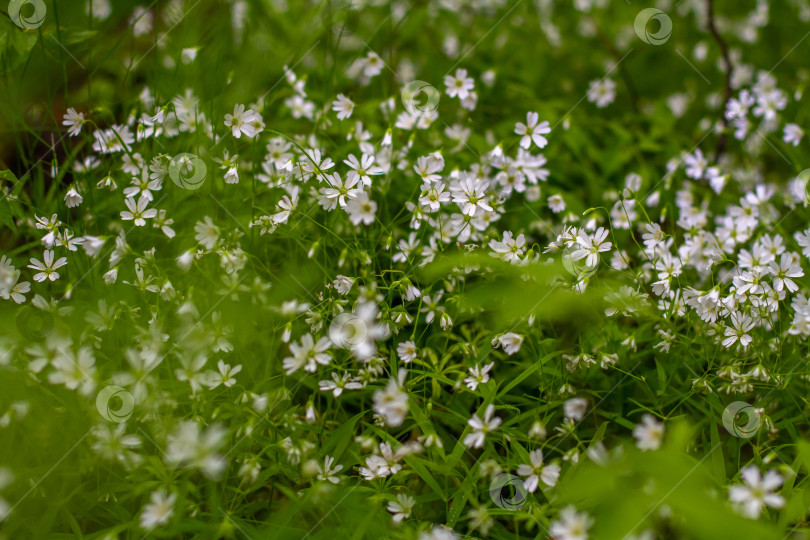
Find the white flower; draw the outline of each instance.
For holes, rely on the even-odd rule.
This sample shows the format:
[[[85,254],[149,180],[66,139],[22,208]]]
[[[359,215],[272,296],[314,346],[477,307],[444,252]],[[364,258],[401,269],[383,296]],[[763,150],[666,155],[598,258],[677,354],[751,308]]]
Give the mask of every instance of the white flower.
[[[280,211],[272,216],[272,220],[274,225],[286,223],[292,213],[298,205],[299,190],[299,186],[292,186],[290,189],[290,193],[283,195],[281,200],[277,203]]]
[[[375,216],[377,208],[377,203],[369,198],[368,194],[364,192],[360,192],[360,194],[346,204],[345,210],[349,214],[350,220],[355,226],[361,223],[368,225],[372,224],[375,220]]]
[[[524,338],[520,335],[513,332],[508,332],[501,335],[496,338],[498,343],[504,350],[510,356],[518,352],[522,345]]]
[[[517,474],[526,478],[524,481],[524,486],[529,493],[535,493],[541,479],[549,487],[555,486],[558,480],[560,473],[560,466],[555,464],[544,465],[542,450],[538,449],[530,452],[530,464],[522,464],[518,466]]]
[[[88,395],[94,391],[96,385],[94,377],[96,371],[94,354],[89,347],[81,347],[77,353],[69,349],[65,350],[61,349],[56,357],[52,362],[55,371],[49,374],[48,379],[51,384],[63,384],[70,390],[79,390],[81,394]]]
[[[192,47],[190,48],[183,48],[181,51],[181,61],[185,64],[190,64],[196,59],[199,49],[198,47]]]
[[[656,450],[660,447],[664,434],[664,428],[663,424],[659,422],[650,414],[645,414],[642,419],[642,424],[637,425],[633,430],[633,434],[637,441],[636,445],[641,451],[652,450]]]
[[[337,485],[340,481],[340,479],[337,475],[343,468],[343,464],[338,464],[334,467],[331,466],[334,462],[334,458],[330,456],[325,456],[323,468],[318,464],[318,470],[317,479],[323,481],[327,481]]]
[[[118,269],[119,268],[115,267],[110,270],[104,274],[103,278],[106,284],[109,285],[114,283],[117,281],[118,273]]]
[[[780,261],[778,265],[775,261],[771,261],[768,266],[770,272],[774,275],[773,286],[774,290],[779,291],[786,289],[792,293],[798,291],[799,287],[791,278],[796,278],[804,276],[801,266],[798,261],[798,255],[795,260],[789,253],[782,253]]]
[[[71,107],[66,112],[63,117],[62,125],[69,127],[68,132],[69,136],[76,136],[81,133],[82,128],[86,121],[83,113],[78,113],[75,109]]]
[[[547,198],[547,203],[551,211],[556,214],[561,212],[566,209],[566,204],[562,196],[558,194],[555,194]]]
[[[440,209],[441,204],[449,202],[452,199],[450,193],[446,192],[444,184],[440,183],[434,186],[426,183],[422,187],[422,191],[419,202],[423,206],[428,207],[430,212],[434,212]]]
[[[727,337],[722,342],[723,346],[729,348],[739,339],[744,349],[751,343],[753,339],[748,333],[755,325],[751,317],[740,312],[736,311],[730,315],[731,325],[726,327],[724,332]]]
[[[665,234],[658,223],[646,224],[647,233],[643,234],[642,239],[647,249],[651,250],[663,242],[665,238]]]
[[[140,526],[146,530],[150,530],[160,525],[167,523],[173,514],[173,509],[177,496],[176,494],[168,494],[163,490],[151,492],[150,503],[145,506],[140,517]]]
[[[597,107],[604,108],[615,100],[616,90],[616,84],[611,78],[603,78],[605,79],[591,81],[587,95],[588,95],[588,101],[596,104]]]
[[[795,124],[787,124],[784,128],[784,135],[783,139],[786,144],[791,144],[794,146],[798,146],[804,134],[803,130],[799,126]]]
[[[83,199],[79,193],[77,192],[75,188],[71,186],[66,194],[64,198],[65,203],[68,208],[73,208],[78,206],[82,203]]]
[[[374,51],[370,51],[365,58],[360,59],[358,65],[361,67],[364,77],[371,78],[380,74],[384,66],[384,63],[380,57]]]
[[[587,540],[588,536],[588,530],[593,524],[593,519],[585,512],[578,512],[574,506],[568,506],[560,511],[558,520],[550,522],[549,533],[553,540]]]
[[[520,143],[521,148],[527,149],[531,146],[532,142],[539,148],[543,148],[548,144],[548,140],[543,136],[551,132],[551,128],[548,120],[538,124],[539,116],[537,112],[529,112],[527,115],[527,123],[525,124],[518,122],[515,126],[515,133],[522,136]]]
[[[31,258],[28,268],[40,271],[32,277],[36,282],[41,282],[47,280],[54,281],[60,278],[60,274],[55,270],[67,264],[67,257],[62,257],[55,261],[54,260],[54,252],[51,250],[45,250],[42,263],[36,259]]]
[[[350,375],[344,372],[340,377],[334,370],[331,374],[332,380],[323,380],[319,381],[319,387],[321,391],[327,392],[331,391],[334,397],[339,397],[342,393],[344,389],[348,390],[359,389],[363,388],[363,384],[359,382],[351,380]]]
[[[352,169],[347,174],[347,178],[352,179],[357,178],[362,181],[363,185],[370,186],[372,182],[371,176],[384,174],[383,168],[377,165],[374,165],[375,157],[367,154],[362,154],[360,161],[352,154],[343,162]]]
[[[217,365],[220,376],[220,380],[218,382],[222,384],[226,387],[232,387],[236,382],[235,375],[239,373],[242,369],[242,365],[238,365],[232,368],[229,364],[226,364],[223,360],[219,360]]]
[[[7,300],[11,299],[18,304],[23,304],[26,300],[24,295],[30,291],[30,282],[26,281],[22,282],[18,281],[21,274],[14,266],[10,264],[3,255],[0,259],[0,298]]]
[[[121,219],[127,221],[134,220],[134,226],[144,226],[146,223],[146,219],[154,218],[158,213],[157,209],[148,209],[146,208],[150,201],[150,198],[143,194],[142,194],[136,203],[133,198],[129,198],[125,199],[125,203],[129,210],[120,212]]]
[[[96,257],[101,251],[106,241],[106,239],[94,236],[83,236],[84,242],[82,243],[82,247],[87,255],[90,257]]]
[[[564,413],[566,417],[580,422],[584,417],[589,403],[583,398],[573,398],[566,401],[564,405]]]
[[[494,209],[486,203],[486,191],[489,186],[488,182],[467,174],[455,185],[450,187],[453,194],[453,202],[458,203],[461,208],[463,214],[471,216],[475,215],[477,207],[490,212]]]
[[[449,97],[457,97],[462,100],[466,99],[474,88],[474,80],[467,76],[467,69],[457,69],[455,76],[446,75],[444,78],[444,82],[447,87],[446,92]]]
[[[291,111],[292,116],[297,119],[298,118],[305,117],[311,120],[313,119],[315,109],[315,105],[313,102],[306,100],[300,95],[294,95],[294,96],[287,98],[284,103]]]
[[[332,103],[332,110],[337,112],[337,118],[341,120],[349,118],[352,114],[354,106],[354,103],[350,100],[343,94],[338,94],[336,99]]]
[[[579,248],[571,254],[573,260],[577,261],[585,258],[585,263],[588,267],[593,268],[599,263],[599,253],[610,251],[613,243],[605,241],[609,231],[603,227],[599,227],[592,237],[584,229],[580,229],[576,239],[577,244],[579,244]]]
[[[403,494],[397,494],[397,501],[390,501],[386,509],[393,514],[393,520],[395,523],[399,523],[408,518],[415,503],[415,499],[413,497]]]
[[[373,408],[374,412],[382,416],[385,420],[386,424],[392,427],[397,427],[402,424],[408,411],[408,396],[403,389],[405,379],[407,375],[407,370],[400,368],[396,379],[390,378],[384,390],[377,390],[373,395]]]
[[[744,468],[740,473],[746,485],[734,485],[729,487],[729,497],[732,502],[738,504],[744,516],[756,520],[761,514],[763,507],[769,507],[777,509],[784,507],[785,501],[783,497],[773,492],[780,487],[784,481],[778,472],[772,470],[768,471],[763,478],[758,468],[752,465]]]
[[[332,283],[333,288],[341,295],[345,295],[349,293],[354,283],[354,279],[342,275],[338,275]]]
[[[418,540],[458,540],[460,537],[452,530],[443,525],[434,525],[431,529],[420,533]]]
[[[208,477],[212,479],[217,478],[227,465],[227,459],[216,452],[223,443],[226,435],[225,429],[215,424],[204,431],[196,421],[183,421],[173,433],[169,435],[165,458],[166,462],[171,465],[198,468]]]
[[[490,404],[486,408],[483,419],[479,418],[475,413],[472,418],[468,421],[468,425],[473,429],[472,433],[468,434],[463,441],[466,447],[481,448],[485,441],[487,434],[495,430],[500,425],[502,421],[500,417],[493,417],[494,413],[494,405]]]
[[[251,138],[263,130],[264,125],[260,115],[251,109],[245,110],[245,106],[241,104],[235,105],[233,114],[225,114],[225,126],[231,128],[232,135],[236,138],[241,138],[242,134]]]
[[[517,238],[513,238],[513,234],[509,231],[503,232],[503,241],[498,241],[494,239],[489,241],[489,247],[495,252],[492,256],[500,256],[504,261],[513,262],[520,260],[524,253],[525,238],[523,234],[519,234]]]
[[[397,347],[397,353],[400,360],[406,363],[410,363],[418,356],[418,352],[416,346],[414,342],[409,340],[401,343]]]
[[[359,176],[348,176],[344,179],[337,173],[324,175],[327,184],[331,187],[321,188],[320,193],[327,199],[336,200],[342,209],[347,206],[347,199],[351,200],[360,196],[363,192],[361,188],[356,187],[359,182]],[[334,202],[330,202],[327,209],[334,209]]]
[[[684,164],[686,168],[686,173],[688,177],[697,180],[702,178],[704,173],[708,166],[708,162],[705,158],[701,150],[697,149],[693,154],[689,154],[684,157]]]
[[[325,352],[330,348],[331,342],[327,337],[320,338],[316,344],[311,334],[306,334],[301,339],[300,344],[292,343],[289,346],[292,356],[283,359],[283,367],[288,376],[303,367],[307,372],[315,372],[317,369],[317,365],[328,365],[332,359],[330,355]]]
[[[468,369],[470,375],[464,379],[465,384],[474,392],[480,384],[484,384],[490,380],[489,373],[494,365],[494,362],[487,364],[482,368],[477,365]]]
[[[213,222],[209,216],[205,216],[203,222],[197,222],[195,225],[195,230],[196,232],[195,239],[208,250],[212,250],[217,244],[219,237],[219,230],[217,226],[213,224]]]

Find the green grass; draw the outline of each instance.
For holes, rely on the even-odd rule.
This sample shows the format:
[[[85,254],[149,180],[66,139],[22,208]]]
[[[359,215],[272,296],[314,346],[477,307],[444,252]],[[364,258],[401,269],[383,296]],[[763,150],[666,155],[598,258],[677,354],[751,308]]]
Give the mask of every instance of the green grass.
[[[711,20],[704,0],[661,6],[672,22],[672,35],[660,46],[643,42],[632,27],[644,5],[614,0],[584,13],[569,2],[304,1],[152,2],[139,17],[130,2],[112,1],[106,18],[88,16],[89,2],[46,1],[43,25],[26,29],[0,15],[0,189],[0,293],[9,279],[31,284],[22,298],[0,303],[0,479],[0,538],[442,538],[439,525],[461,537],[548,538],[570,505],[591,517],[588,538],[804,538],[808,534],[807,343],[795,303],[807,296],[805,275],[750,332],[750,346],[721,344],[734,320],[723,311],[715,323],[704,321],[692,306],[659,305],[660,254],[643,251],[647,224],[660,224],[672,260],[684,267],[668,284],[681,300],[693,289],[733,299],[731,272],[747,269],[744,256],[778,234],[803,268],[807,259],[795,234],[807,229],[806,195],[789,193],[792,179],[808,166],[806,139],[794,147],[782,137],[785,124],[808,127],[805,1],[770,3],[766,22],[752,25],[757,3],[714,0]],[[461,209],[454,201],[414,222],[423,184],[413,167],[432,152],[442,154],[441,182],[470,171],[491,181],[484,198],[497,215],[471,233],[446,225]],[[181,152],[199,156],[207,172],[200,189],[184,189],[167,170],[148,207],[165,211],[174,234],[125,219],[126,158],[148,171],[153,157],[165,165]],[[363,154],[362,140],[385,168],[364,190],[376,204],[373,223],[356,225],[342,208],[327,212],[313,191],[326,187],[326,174],[350,172],[343,160]],[[496,197],[499,167],[496,146],[511,160],[523,154],[515,125],[533,111],[552,128],[542,154],[548,176],[526,191]],[[306,335],[327,339],[339,313],[359,313],[362,332],[384,324],[368,357],[333,344],[322,362],[287,374],[284,362]],[[181,109],[172,100],[189,90],[199,101],[187,120],[198,128],[174,132],[174,122],[112,154],[95,152],[93,132],[126,125]],[[766,186],[773,189],[743,240],[716,253],[712,267],[701,267],[678,249],[701,234],[723,237],[722,222]],[[752,128],[742,141],[723,120],[726,101],[744,89],[760,93],[756,75],[768,73],[786,97],[771,126],[749,111]],[[490,488],[498,474],[515,474],[535,449],[562,471],[556,484],[518,493],[518,508],[505,507]],[[778,472],[783,482],[773,490],[784,500],[749,520],[728,498],[746,466]],[[597,270],[584,281],[571,273],[558,243],[565,227],[609,230]],[[54,246],[55,258],[68,257],[58,280],[36,282],[28,259],[44,260],[43,235],[35,220],[57,215],[62,230],[87,239],[76,251]],[[404,85],[421,80],[440,92],[435,119],[422,130],[398,127]],[[224,120],[237,103],[259,112],[265,127],[257,136],[234,138]],[[474,79],[477,101],[471,111],[447,94],[444,78],[461,67]],[[728,180],[718,194],[704,178],[690,179],[684,156],[699,150]],[[756,406],[757,428],[745,436],[722,418],[733,401]],[[477,449],[463,442],[490,404],[502,422]],[[643,452],[633,434],[648,414],[664,427],[660,448]],[[505,230],[526,237],[517,265],[491,255]],[[384,442],[397,452],[396,473],[367,481],[368,457],[386,453]],[[271,140],[286,147],[296,175],[262,169]],[[292,185],[299,186],[297,206],[271,233],[263,230]],[[608,79],[616,83],[615,99],[602,109],[587,97],[590,82]],[[302,90],[285,78],[285,65],[304,83],[313,117],[298,117],[290,104]],[[158,492],[172,497],[170,517],[143,525]],[[335,375],[363,384],[336,397],[318,386]],[[372,51],[380,56],[379,73],[367,80],[352,67]],[[706,216],[704,225],[684,226],[686,190]],[[415,499],[410,515],[398,523],[386,509],[400,495]],[[69,136],[61,121],[70,107],[87,118],[79,136]],[[490,380],[471,390],[464,382],[471,368],[491,363]],[[730,310],[753,316],[765,297],[752,292]],[[331,105],[339,93],[355,102],[351,118],[339,121]],[[509,355],[496,340],[511,332],[524,338],[518,352]],[[133,401],[96,402],[108,386],[120,387]],[[224,153],[238,163],[239,183],[225,183]],[[413,340],[419,357],[405,363],[396,347]],[[727,44],[734,69],[727,95],[723,50]],[[201,228],[208,217],[219,231],[208,248]],[[576,396],[589,404],[580,417],[566,412]],[[68,208],[64,197],[71,186],[80,192],[82,204]],[[331,284],[340,275],[354,280],[346,295]],[[642,186],[623,195],[629,174],[639,174]],[[317,478],[328,456],[342,470]],[[680,93],[686,108],[679,117],[667,103]],[[313,147],[336,165],[312,165]],[[402,398],[400,421],[383,406]],[[566,210],[553,212],[550,196],[562,195]],[[418,249],[398,257],[412,232]],[[95,169],[75,166],[89,156],[99,160]],[[105,437],[124,437],[119,446],[104,447]],[[87,250],[94,237],[105,241],[96,253]],[[181,52],[192,47],[197,57],[186,64]],[[462,142],[449,132],[470,130]]]

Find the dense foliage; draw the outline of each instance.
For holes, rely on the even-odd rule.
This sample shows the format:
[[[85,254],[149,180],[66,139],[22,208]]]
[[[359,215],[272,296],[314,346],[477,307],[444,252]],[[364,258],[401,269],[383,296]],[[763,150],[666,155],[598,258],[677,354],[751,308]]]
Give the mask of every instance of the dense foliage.
[[[0,392],[0,538],[383,538],[437,540],[467,537],[584,539],[805,538],[810,491],[807,428],[810,236],[806,129],[810,0],[664,0],[643,5],[627,0],[170,0],[138,5],[122,0],[12,0],[0,22]]]

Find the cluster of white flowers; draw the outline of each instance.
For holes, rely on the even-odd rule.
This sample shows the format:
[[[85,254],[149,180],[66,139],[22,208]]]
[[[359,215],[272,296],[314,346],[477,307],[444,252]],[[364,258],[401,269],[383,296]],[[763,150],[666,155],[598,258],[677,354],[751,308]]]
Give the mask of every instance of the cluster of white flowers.
[[[601,386],[587,377],[635,376],[630,356],[662,358],[693,346],[716,349],[712,361],[685,379],[697,395],[723,393],[755,398],[757,389],[779,386],[772,358],[810,338],[810,294],[804,286],[804,258],[810,258],[810,230],[784,222],[791,213],[806,217],[807,177],[766,180],[764,171],[706,144],[669,156],[662,179],[628,165],[622,185],[585,198],[594,206],[584,213],[570,187],[579,182],[558,166],[560,131],[572,129],[572,120],[525,110],[507,119],[507,129],[475,131],[473,117],[485,90],[496,83],[494,70],[475,74],[471,64],[443,75],[442,109],[418,110],[389,97],[368,108],[356,94],[309,95],[306,77],[284,66],[285,100],[227,104],[215,119],[192,88],[164,101],[144,87],[135,113],[87,133],[97,119],[87,106],[67,109],[61,121],[67,135],[83,141],[57,212],[34,212],[18,223],[36,242],[13,253],[30,264],[18,270],[11,256],[0,256],[0,297],[56,322],[0,344],[0,365],[13,364],[31,382],[74,391],[91,411],[98,388],[114,383],[134,395],[135,417],[116,426],[101,421],[91,429],[93,453],[127,470],[164,475],[143,500],[138,522],[147,532],[200,509],[174,492],[166,479],[182,473],[219,481],[234,462],[240,487],[281,471],[297,485],[333,489],[350,476],[380,491],[423,483],[441,493],[421,458],[430,454],[449,462],[443,445],[454,444],[453,459],[490,452],[469,474],[486,479],[508,468],[521,477],[526,493],[549,500],[548,534],[554,539],[586,539],[595,519],[550,495],[585,454],[597,463],[610,456],[600,440],[589,446],[578,436],[599,413]],[[536,307],[507,324],[483,320],[482,309],[468,306],[468,289],[506,273],[565,297],[563,303],[592,305],[610,331],[591,339],[560,337],[549,354],[548,340],[559,328],[544,325]],[[780,132],[785,145],[801,146],[804,130],[783,114],[802,97],[777,88],[776,77],[735,60],[734,93],[707,128],[721,132],[725,126],[750,156],[760,156],[766,135]],[[729,486],[729,504],[752,520],[787,503],[778,492],[784,476],[749,464],[739,472],[744,484]],[[618,423],[639,452],[658,452],[667,441],[670,406],[644,404]],[[366,89],[388,67],[382,57],[369,49],[344,69],[356,89]],[[173,177],[193,172],[190,158],[175,159],[168,149],[187,150],[212,167],[205,180],[215,207]],[[397,527],[418,517],[421,497],[388,493],[385,507]],[[621,91],[607,75],[582,90],[592,112],[610,107]],[[494,517],[480,504],[468,512],[470,528],[487,535]],[[453,530],[431,523],[419,530],[422,540],[458,538]],[[154,22],[145,7],[133,20],[135,36],[148,34]],[[521,410],[504,394],[526,381],[532,384]],[[0,425],[24,418],[28,404],[22,401],[0,417]],[[485,11],[504,7],[504,0],[476,1],[473,8]],[[575,9],[589,13],[608,2],[577,0]],[[495,442],[517,451],[508,460],[490,451]],[[108,17],[108,2],[92,2],[92,17]],[[291,260],[308,270],[283,281]],[[691,101],[682,96],[669,105],[683,113]],[[442,0],[442,9],[460,9],[463,0]],[[322,432],[341,429],[342,441],[329,441]],[[252,327],[238,307],[262,318]],[[277,117],[300,130],[274,129]],[[184,62],[195,62],[196,49],[184,49]],[[529,367],[516,377],[514,365],[523,360]],[[527,220],[513,219],[524,208],[532,214]],[[262,354],[262,366],[252,366],[252,355]]]

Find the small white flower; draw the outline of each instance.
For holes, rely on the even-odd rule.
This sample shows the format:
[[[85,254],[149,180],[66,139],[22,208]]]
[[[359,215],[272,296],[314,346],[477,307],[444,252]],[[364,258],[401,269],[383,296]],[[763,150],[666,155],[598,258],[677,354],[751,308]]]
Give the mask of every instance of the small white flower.
[[[401,343],[397,347],[397,351],[399,359],[405,363],[409,363],[413,361],[418,355],[418,351],[414,342],[409,340]]]
[[[340,377],[334,370],[331,374],[332,380],[323,380],[319,381],[319,387],[321,391],[327,392],[331,391],[334,397],[338,397],[342,394],[344,390],[351,390],[363,388],[363,384],[359,382],[351,380],[350,375],[344,372]]]
[[[332,102],[332,110],[337,112],[337,117],[340,121],[351,117],[354,107],[354,103],[350,100],[343,94],[338,94],[337,98]]]
[[[615,100],[616,90],[616,84],[611,78],[603,78],[605,79],[591,81],[587,95],[588,95],[588,101],[595,103],[598,108],[603,108],[610,104]]]
[[[150,497],[150,503],[145,506],[140,517],[140,526],[146,530],[150,530],[160,525],[167,523],[173,514],[173,510],[177,495],[175,494],[167,494],[165,490],[153,491]]]
[[[60,274],[55,270],[67,264],[67,257],[62,257],[55,261],[54,260],[54,252],[51,250],[45,250],[42,263],[36,259],[31,258],[28,268],[40,271],[32,278],[38,282],[42,282],[46,280],[54,281],[60,278]]]
[[[377,390],[373,395],[373,408],[374,412],[382,416],[385,420],[386,424],[392,427],[397,427],[402,424],[408,411],[408,394],[402,389],[407,375],[407,370],[400,368],[396,379],[390,378],[384,390]]]
[[[744,468],[740,473],[746,485],[734,485],[729,487],[729,497],[732,502],[738,505],[744,516],[753,519],[759,518],[763,508],[768,507],[778,509],[784,507],[785,501],[781,495],[774,493],[782,484],[784,480],[779,473],[773,470],[768,471],[763,478],[758,468],[752,465]]]
[[[301,339],[300,344],[292,342],[289,347],[292,356],[284,358],[282,363],[285,372],[289,375],[295,372],[299,369],[303,368],[308,372],[315,372],[318,365],[328,365],[331,361],[331,357],[326,351],[331,347],[331,341],[326,337],[320,338],[316,343],[311,334],[306,334]]]
[[[351,222],[355,225],[362,223],[365,225],[371,225],[375,220],[375,216],[377,209],[377,203],[369,198],[368,194],[364,192],[360,192],[359,196],[347,202],[345,209],[349,216]]]
[[[473,429],[472,433],[468,434],[463,441],[466,447],[481,448],[485,441],[487,434],[498,428],[502,421],[500,417],[493,417],[494,413],[494,405],[490,404],[486,408],[483,419],[476,414],[468,421],[468,425]]]
[[[71,107],[67,111],[63,117],[62,125],[69,127],[68,134],[71,136],[76,136],[81,133],[82,128],[86,121],[83,113],[78,113],[75,109]]]
[[[343,464],[338,464],[332,468],[334,462],[334,458],[330,456],[325,456],[323,468],[318,464],[318,470],[317,479],[323,481],[327,481],[337,485],[340,481],[338,474],[343,468]]]
[[[587,540],[588,536],[588,530],[593,524],[593,519],[585,512],[578,512],[574,506],[567,506],[560,511],[558,520],[552,521],[549,528],[549,532],[553,540]]]
[[[78,206],[82,203],[83,199],[74,187],[71,186],[66,194],[64,198],[66,206],[69,208],[73,208]]]
[[[199,47],[194,47],[190,48],[186,48],[182,49],[181,54],[181,61],[185,64],[191,64],[196,58],[199,51]]]
[[[445,84],[447,87],[446,92],[449,97],[457,97],[462,100],[463,100],[469,97],[470,93],[474,88],[474,80],[467,76],[467,69],[457,69],[455,76],[446,75],[444,79]]]
[[[783,139],[786,144],[792,144],[794,147],[799,145],[804,134],[803,130],[796,124],[787,124],[784,128],[784,135]]]
[[[520,122],[516,123],[514,132],[522,137],[520,143],[521,148],[527,149],[531,146],[532,142],[539,148],[543,148],[549,143],[545,135],[551,132],[551,128],[548,121],[544,121],[538,124],[539,116],[537,112],[529,112],[527,115],[527,123],[524,124]]]
[[[342,275],[338,275],[332,283],[333,288],[340,294],[344,296],[349,293],[354,283],[354,279]]]
[[[248,137],[252,138],[264,129],[264,124],[259,114],[250,109],[245,110],[245,106],[241,104],[235,105],[233,114],[225,114],[225,126],[231,128],[232,136],[239,139],[243,134]]]
[[[566,417],[580,422],[584,417],[588,407],[588,402],[583,398],[573,398],[566,401],[564,405],[564,413]]]
[[[659,422],[650,414],[645,414],[642,419],[642,424],[637,425],[633,430],[633,434],[637,441],[636,445],[641,451],[656,450],[660,447],[664,434],[664,428],[663,424]]]
[[[513,332],[507,332],[497,337],[497,342],[504,350],[510,356],[520,351],[520,349],[524,340],[523,336],[520,335]]]
[[[120,212],[121,219],[126,221],[133,220],[135,226],[142,226],[146,225],[146,219],[154,218],[158,213],[157,209],[148,209],[146,208],[150,201],[150,198],[143,194],[142,194],[136,203],[133,198],[126,198],[125,203],[129,210]]]
[[[551,211],[556,214],[561,212],[566,209],[566,204],[562,196],[558,194],[555,194],[547,198],[547,203]]]
[[[397,501],[390,501],[386,509],[393,514],[393,520],[395,523],[399,523],[410,516],[412,509],[415,504],[415,500],[414,498],[404,494],[397,494]]]
[[[489,373],[494,365],[494,361],[482,367],[476,365],[468,370],[470,375],[464,379],[465,384],[474,392],[480,384],[486,384],[490,379]]]
[[[529,493],[535,493],[541,479],[549,487],[555,486],[558,480],[560,473],[560,466],[555,464],[544,465],[543,455],[542,450],[538,449],[530,452],[530,464],[522,464],[518,466],[517,474],[526,478],[524,481],[524,486]]]

